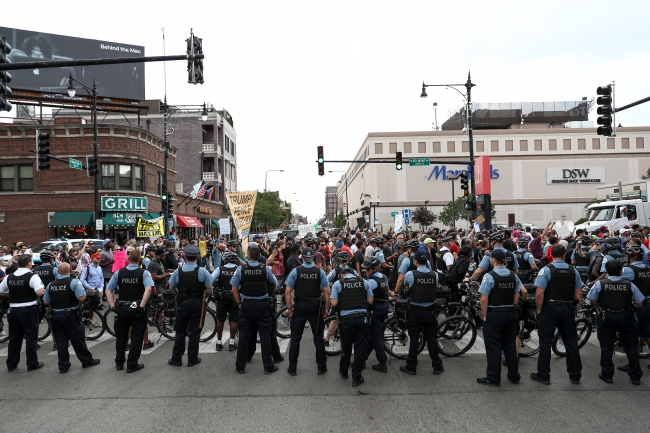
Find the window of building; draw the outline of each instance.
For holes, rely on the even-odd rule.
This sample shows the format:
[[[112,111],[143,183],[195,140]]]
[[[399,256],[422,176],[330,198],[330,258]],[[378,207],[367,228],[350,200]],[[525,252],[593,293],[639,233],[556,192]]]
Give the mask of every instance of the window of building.
[[[462,141],[462,152],[469,152],[469,141]]]
[[[101,168],[102,170],[101,178],[102,185],[102,189],[113,189],[137,191],[144,191],[144,171],[143,166],[127,164],[102,164]],[[159,179],[159,184],[162,184],[162,178]]]
[[[613,138],[607,138],[607,149],[615,149],[615,139]]]
[[[426,153],[426,142],[418,142],[418,153],[422,154]]]
[[[231,153],[234,157],[236,154],[235,150],[236,148],[236,144],[233,140],[231,143]]]
[[[622,149],[629,149],[630,147],[629,142],[629,138],[623,138],[622,137],[621,142]]]
[[[455,151],[455,142],[453,141],[448,141],[447,144],[447,152],[450,153],[454,153]]]
[[[557,149],[557,140],[555,139],[550,139],[549,142],[549,150],[554,151],[558,150]]]
[[[157,191],[159,195],[162,193],[162,186],[164,183],[164,173],[160,172],[158,172],[157,175]]]
[[[432,152],[435,153],[441,153],[441,143],[439,142],[433,142],[432,145]],[[424,152],[419,152],[422,153],[426,153]]]
[[[491,151],[494,152],[498,152],[499,150],[499,144],[498,140],[493,140],[489,143],[491,143]]]
[[[132,189],[132,165],[127,165],[119,164],[119,189],[124,189],[128,190]]]
[[[381,154],[383,154],[383,144],[381,143],[375,143],[375,151],[374,153],[378,155]]]
[[[405,142],[404,145],[404,153],[412,153],[412,146],[410,142]]]
[[[144,190],[143,185],[144,187],[143,181],[144,183],[143,172],[143,167],[141,166],[134,166],[134,182],[135,190],[139,191],[143,191]]]
[[[6,192],[33,191],[33,165],[7,165],[0,167],[0,191]]]
[[[537,151],[542,151],[542,140],[534,140],[534,150]]]
[[[389,143],[389,154],[395,154],[397,151],[397,143]]]
[[[476,148],[477,152],[484,152],[484,141],[477,141],[476,144]]]
[[[578,150],[586,150],[586,140],[584,139],[578,139]]]
[[[513,151],[513,140],[506,140],[505,143],[506,151]]]
[[[642,137],[637,137],[636,140],[636,148],[639,149],[643,149],[644,147],[644,138]]]
[[[520,140],[520,151],[528,151],[528,145],[527,140]]]
[[[563,150],[567,151],[566,150],[570,151],[571,149],[571,139],[563,139]]]
[[[598,138],[592,138],[592,149],[597,150],[601,149],[600,148],[600,139]]]
[[[107,189],[112,190],[116,189],[115,185],[115,164],[102,164],[102,189]]]

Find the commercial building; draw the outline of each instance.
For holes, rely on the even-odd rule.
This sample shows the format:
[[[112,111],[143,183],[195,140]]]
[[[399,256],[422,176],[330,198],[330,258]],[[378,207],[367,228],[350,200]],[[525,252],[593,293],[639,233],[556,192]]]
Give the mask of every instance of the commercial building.
[[[620,178],[625,182],[639,179],[650,168],[650,127],[617,127],[616,137],[597,136],[595,128],[570,128],[569,120],[586,120],[586,111],[581,119],[554,112],[555,120],[545,123],[544,119],[526,124],[512,122],[522,118],[520,110],[501,124],[485,125],[502,129],[480,129],[473,132],[475,157],[489,155],[491,159],[492,204],[496,209],[496,222],[511,225],[517,222],[532,222],[540,227],[550,220],[577,220],[585,216],[585,206],[596,198],[596,186],[618,182]],[[394,163],[384,164],[357,162],[346,170],[351,223],[370,214],[373,205],[376,217],[385,231],[394,220],[393,213],[399,213],[426,204],[436,215],[452,198],[452,182],[448,176],[469,168],[461,162],[469,161],[469,139],[461,121],[456,127],[441,131],[369,133],[355,155],[355,160],[394,160],[396,151],[403,151],[404,167],[398,172]],[[338,207],[345,202],[346,184],[345,179],[338,185]],[[408,158],[428,158],[431,165],[409,166]],[[461,197],[460,185],[455,182],[455,197]],[[404,221],[415,228],[419,225]],[[459,226],[468,226],[464,220]],[[462,164],[449,164],[458,161]]]
[[[338,211],[338,207],[337,192],[338,186],[327,186],[325,193],[325,219],[333,222],[335,218]]]

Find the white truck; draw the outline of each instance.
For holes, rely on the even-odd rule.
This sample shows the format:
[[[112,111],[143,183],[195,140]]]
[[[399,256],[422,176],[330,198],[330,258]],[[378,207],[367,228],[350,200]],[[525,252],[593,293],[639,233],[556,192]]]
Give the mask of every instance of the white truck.
[[[611,185],[607,185],[597,188],[597,198],[603,201],[589,205],[587,208],[586,222],[581,224],[576,225],[576,229],[585,229],[590,232],[602,226],[614,227],[618,224],[630,225],[637,224],[644,226],[650,225],[650,205],[647,192],[650,188],[650,181],[642,180]],[[628,224],[623,224],[626,218]],[[622,194],[618,193],[622,188]]]

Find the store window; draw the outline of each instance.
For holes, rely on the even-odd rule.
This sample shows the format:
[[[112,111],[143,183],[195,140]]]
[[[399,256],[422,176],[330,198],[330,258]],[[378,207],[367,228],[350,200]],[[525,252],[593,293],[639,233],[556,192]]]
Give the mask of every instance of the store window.
[[[144,191],[144,171],[143,166],[127,164],[102,164],[102,189],[117,190],[115,189],[133,191]],[[159,180],[159,186],[161,183],[159,178]]]
[[[5,166],[0,166],[0,191],[6,192],[33,191],[33,165],[7,165]]]

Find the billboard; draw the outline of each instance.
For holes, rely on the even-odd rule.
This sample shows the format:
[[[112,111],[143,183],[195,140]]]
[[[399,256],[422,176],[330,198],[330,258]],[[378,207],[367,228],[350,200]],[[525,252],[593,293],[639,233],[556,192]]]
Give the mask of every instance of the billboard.
[[[62,94],[67,96],[68,78],[70,74],[90,88],[96,80],[98,96],[143,100],[145,96],[144,63],[64,67],[58,68],[19,70],[10,71],[13,78],[10,85],[11,89],[18,89],[38,91],[48,94]],[[141,57],[145,55],[144,47],[135,45],[72,37],[32,31],[0,27],[0,36],[4,36],[13,49],[9,56],[12,63],[84,59],[131,57]],[[79,97],[86,93],[80,85],[75,84]]]

